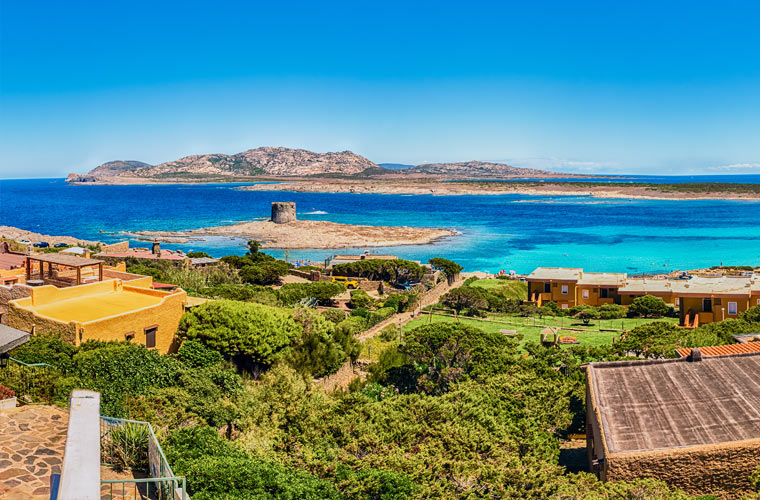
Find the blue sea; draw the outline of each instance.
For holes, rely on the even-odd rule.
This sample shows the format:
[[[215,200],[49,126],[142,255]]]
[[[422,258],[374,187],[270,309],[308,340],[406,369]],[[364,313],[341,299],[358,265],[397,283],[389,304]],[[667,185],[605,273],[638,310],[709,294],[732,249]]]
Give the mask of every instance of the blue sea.
[[[239,184],[192,184],[128,186],[69,186],[61,179],[0,180],[0,225],[14,226],[45,234],[66,235],[108,242],[123,241],[122,231],[157,230],[183,230],[269,217],[271,201],[296,201],[299,218],[355,224],[442,227],[455,229],[460,235],[429,245],[372,249],[379,253],[390,252],[406,258],[425,261],[434,256],[443,256],[458,261],[468,270],[529,272],[537,266],[575,266],[591,271],[657,272],[725,264],[760,265],[760,202],[705,201],[602,200],[583,197],[505,195],[499,196],[425,196],[333,193],[329,194],[234,190]],[[245,242],[238,239],[219,238],[182,245],[163,244],[164,248],[205,251],[215,256],[245,253]],[[269,253],[292,260],[322,261],[337,250],[276,250]],[[760,176],[730,176],[736,182],[749,182],[738,177],[752,177],[760,183]],[[357,249],[339,249],[340,253],[364,251]],[[133,246],[148,246],[145,242],[133,241]]]

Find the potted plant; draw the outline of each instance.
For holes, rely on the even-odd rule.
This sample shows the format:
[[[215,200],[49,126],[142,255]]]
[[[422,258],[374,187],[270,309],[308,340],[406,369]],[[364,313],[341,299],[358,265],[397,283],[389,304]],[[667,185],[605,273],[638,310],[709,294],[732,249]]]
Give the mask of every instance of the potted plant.
[[[0,384],[0,410],[10,409],[16,407],[17,400],[15,392],[11,389],[5,386]]]

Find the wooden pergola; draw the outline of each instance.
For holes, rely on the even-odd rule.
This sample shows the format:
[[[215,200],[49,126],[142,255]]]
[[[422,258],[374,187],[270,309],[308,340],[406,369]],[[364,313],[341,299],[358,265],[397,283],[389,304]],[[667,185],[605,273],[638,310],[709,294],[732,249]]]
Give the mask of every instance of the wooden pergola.
[[[93,268],[97,267],[97,281],[103,281],[103,261],[79,257],[73,255],[53,254],[42,254],[36,255],[28,256],[26,262],[26,278],[27,282],[34,279],[38,279],[44,282],[50,282],[55,285],[64,286],[79,285],[83,283],[83,275],[82,270],[85,268]],[[33,272],[33,262],[36,262],[39,268],[39,274],[36,278]]]

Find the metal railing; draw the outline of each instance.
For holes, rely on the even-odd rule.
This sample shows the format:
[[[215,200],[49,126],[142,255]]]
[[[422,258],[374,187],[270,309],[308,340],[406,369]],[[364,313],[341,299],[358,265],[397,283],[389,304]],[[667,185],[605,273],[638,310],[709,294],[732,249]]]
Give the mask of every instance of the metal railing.
[[[101,463],[116,469],[133,471],[133,475],[145,474],[149,477],[101,480],[101,498],[110,500],[117,499],[144,499],[189,500],[186,491],[186,478],[175,476],[163,452],[150,423],[146,422],[110,417],[101,416],[100,423],[101,449]]]
[[[54,390],[55,382],[60,376],[60,372],[53,366],[46,363],[26,363],[14,358],[9,358],[10,363],[0,370],[0,384],[10,388],[15,392],[17,397],[25,404],[51,403],[54,399]]]

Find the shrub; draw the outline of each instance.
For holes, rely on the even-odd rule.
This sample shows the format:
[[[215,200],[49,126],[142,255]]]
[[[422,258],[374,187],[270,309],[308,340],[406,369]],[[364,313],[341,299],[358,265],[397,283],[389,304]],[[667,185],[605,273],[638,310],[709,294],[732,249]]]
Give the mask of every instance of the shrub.
[[[416,262],[400,259],[391,260],[377,259],[365,259],[359,261],[343,264],[339,264],[333,267],[333,276],[356,276],[368,278],[370,280],[377,280],[398,283],[419,279],[424,275],[425,269]]]
[[[231,356],[239,356],[255,364],[269,365],[273,363],[281,351],[302,333],[302,327],[294,321],[292,312],[259,304],[221,300],[202,304],[185,313],[180,321],[178,336],[183,339],[198,340],[215,350]]]
[[[141,345],[136,344],[114,343],[114,344],[79,352],[73,358],[76,374],[80,379],[86,382],[89,388],[101,392],[101,414],[113,416],[120,416],[124,414],[123,405],[127,394],[147,394],[153,387],[167,387],[175,383],[178,371],[178,362],[171,357],[162,355]]]
[[[40,334],[31,336],[29,342],[15,349],[11,356],[26,363],[46,363],[51,365],[66,373],[72,372],[73,364],[73,356],[77,353],[78,348],[63,340],[60,334]]]
[[[316,377],[320,377],[337,371],[348,357],[341,344],[335,337],[335,325],[325,319],[323,315],[311,309],[299,309],[294,316],[295,320],[303,326],[303,334],[295,340],[286,355],[286,360],[296,371]]]
[[[194,252],[189,252],[185,255],[189,258],[213,258],[208,253],[200,251],[192,251]]]
[[[15,397],[16,395],[15,391],[1,384],[0,385],[0,400],[9,399]]]
[[[514,340],[499,334],[487,332],[480,329],[456,323],[440,323],[418,327],[405,334],[405,343],[398,348],[413,364],[419,375],[416,383],[421,391],[433,394],[445,393],[451,384],[458,380],[481,374],[493,374],[503,372],[514,360],[516,344]]]
[[[240,278],[243,282],[260,285],[269,285],[278,284],[282,276],[288,274],[289,266],[286,262],[282,261],[266,262],[243,266],[239,271]]]
[[[428,263],[435,269],[440,269],[446,276],[449,284],[453,282],[462,270],[462,266],[455,262],[444,258],[436,257],[429,260]]]
[[[633,301],[628,310],[628,314],[635,317],[654,318],[665,316],[669,312],[670,308],[661,298],[649,295],[644,295],[633,300]]]
[[[307,283],[291,283],[283,285],[279,290],[277,294],[281,302],[285,305],[293,305],[306,298],[313,297],[321,304],[325,304],[331,302],[332,298],[344,292],[346,289],[343,284],[324,281]]]
[[[375,301],[365,291],[361,290],[352,290],[350,293],[350,302],[348,303],[349,307],[354,308],[368,308],[373,306]]]
[[[459,312],[465,309],[484,309],[488,308],[488,302],[482,289],[467,286],[463,286],[454,289],[446,293],[441,300],[442,304]]]
[[[336,324],[336,330],[341,332],[342,335],[347,336],[352,336],[360,334],[369,327],[366,319],[360,316],[352,316]]]
[[[192,340],[186,340],[181,345],[178,351],[178,357],[182,363],[189,367],[196,368],[200,368],[210,366],[218,363],[223,360],[222,354],[217,351],[209,349],[204,343]]]
[[[163,443],[163,447],[175,473],[188,477],[188,490],[194,499],[208,500],[218,498],[249,500],[256,498],[265,498],[269,500],[291,500],[295,499],[316,500],[338,500],[340,496],[334,486],[328,482],[317,478],[307,473],[291,469],[269,462],[254,458],[221,438],[215,430],[208,427],[196,427],[173,431]]]
[[[604,304],[598,307],[598,315],[599,319],[607,320],[610,319],[618,319],[625,318],[628,312],[627,308],[621,305],[615,304]]]
[[[199,294],[205,297],[217,299],[221,299],[256,302],[274,306],[279,305],[279,300],[277,291],[269,287],[247,284],[224,284],[211,287],[203,288],[198,290]]]
[[[347,314],[345,311],[338,309],[324,309],[319,312],[329,321],[335,324],[339,323],[347,318]]]

